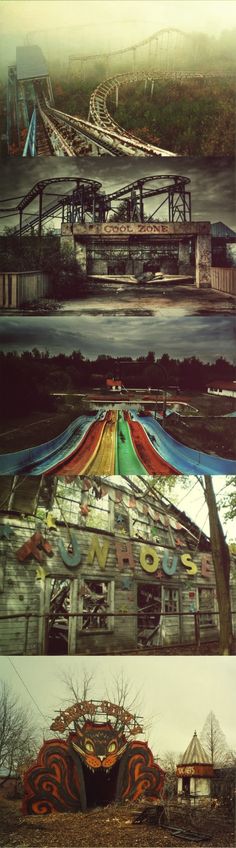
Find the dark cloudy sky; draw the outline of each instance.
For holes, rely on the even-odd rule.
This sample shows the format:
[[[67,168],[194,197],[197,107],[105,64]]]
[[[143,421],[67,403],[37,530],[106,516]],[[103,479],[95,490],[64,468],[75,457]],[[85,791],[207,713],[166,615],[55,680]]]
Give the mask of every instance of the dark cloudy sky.
[[[82,354],[91,359],[96,359],[98,354],[108,354],[114,356],[135,356],[146,355],[151,349],[158,357],[167,352],[176,359],[196,355],[204,362],[215,361],[220,355],[232,361],[235,348],[234,342],[235,322],[233,317],[226,315],[195,316],[182,319],[170,318],[162,319],[154,317],[125,317],[109,315],[69,315],[57,314],[42,316],[5,316],[0,318],[0,345],[2,350],[30,350],[35,346],[41,351],[47,350],[51,353],[63,352],[68,355],[75,350],[80,350]]]
[[[233,160],[225,158],[192,159],[183,157],[171,158],[117,158],[105,157],[70,158],[54,157],[31,160],[21,159],[9,159],[2,162],[0,188],[0,208],[10,207],[19,201],[3,204],[3,199],[23,195],[36,183],[41,179],[60,176],[78,176],[100,180],[105,191],[112,191],[140,177],[155,174],[178,174],[190,177],[191,181],[192,207],[192,220],[208,220],[212,222],[220,220],[232,228],[236,228],[235,199],[235,164]],[[16,223],[15,217],[4,218],[0,212],[0,226],[2,233],[6,225],[11,226]],[[155,209],[157,204],[155,200],[149,201],[151,205],[150,211]],[[62,188],[58,186],[50,190],[62,192]],[[29,210],[33,212],[36,207],[32,205]]]

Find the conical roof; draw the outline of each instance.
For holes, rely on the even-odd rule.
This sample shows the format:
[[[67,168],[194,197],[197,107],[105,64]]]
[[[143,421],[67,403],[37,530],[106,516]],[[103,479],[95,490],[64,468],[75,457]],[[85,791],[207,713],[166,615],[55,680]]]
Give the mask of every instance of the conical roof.
[[[208,755],[202,746],[199,740],[195,731],[194,735],[185,752],[181,761],[181,764],[185,765],[194,764],[210,764],[209,757]]]

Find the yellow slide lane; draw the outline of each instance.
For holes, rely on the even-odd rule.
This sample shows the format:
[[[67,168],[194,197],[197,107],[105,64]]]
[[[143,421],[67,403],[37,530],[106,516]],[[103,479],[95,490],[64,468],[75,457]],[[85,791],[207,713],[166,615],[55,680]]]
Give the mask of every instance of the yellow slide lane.
[[[116,430],[117,412],[113,410],[110,414],[110,420],[107,421],[103,432],[99,447],[94,458],[92,460],[91,464],[88,465],[86,469],[86,473],[93,474],[111,475],[114,474],[115,468],[115,458],[116,436]]]

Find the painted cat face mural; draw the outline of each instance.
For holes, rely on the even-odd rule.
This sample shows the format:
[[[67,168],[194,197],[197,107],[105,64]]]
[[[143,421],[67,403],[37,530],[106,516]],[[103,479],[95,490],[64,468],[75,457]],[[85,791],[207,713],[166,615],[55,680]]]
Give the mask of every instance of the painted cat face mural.
[[[154,761],[152,753],[145,742],[131,739],[142,729],[137,723],[136,718],[123,708],[109,702],[88,702],[82,701],[62,711],[52,724],[50,728],[63,733],[73,721],[74,729],[66,739],[51,739],[45,742],[39,752],[37,759],[24,775],[24,789],[23,814],[46,814],[54,812],[84,811],[90,806],[122,801],[127,799],[134,800],[144,796],[151,801],[156,801],[162,791],[164,780],[164,773]],[[104,714],[107,719],[104,723]]]
[[[118,731],[109,723],[103,725],[88,721],[87,720],[81,728],[77,727],[76,732],[76,737],[72,738],[71,743],[73,748],[80,756],[85,764],[92,770],[102,768],[107,770],[114,766],[118,759],[124,752],[127,746],[127,742],[122,732]]]

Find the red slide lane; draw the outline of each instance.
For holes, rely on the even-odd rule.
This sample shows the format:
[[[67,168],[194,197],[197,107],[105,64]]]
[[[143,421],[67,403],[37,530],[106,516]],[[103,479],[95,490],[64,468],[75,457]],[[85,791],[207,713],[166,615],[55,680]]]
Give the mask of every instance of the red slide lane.
[[[125,412],[124,416],[127,421],[128,422],[134,447],[139,458],[147,470],[150,475],[155,473],[165,475],[178,474],[181,473],[166,462],[158,455],[156,449],[151,444],[141,424],[139,422],[131,420],[129,413]]]
[[[78,448],[76,448],[68,459],[62,461],[53,466],[48,473],[55,472],[58,476],[66,474],[82,474],[84,469],[91,458],[99,442],[106,424],[106,418],[92,423],[90,428],[85,435]]]

